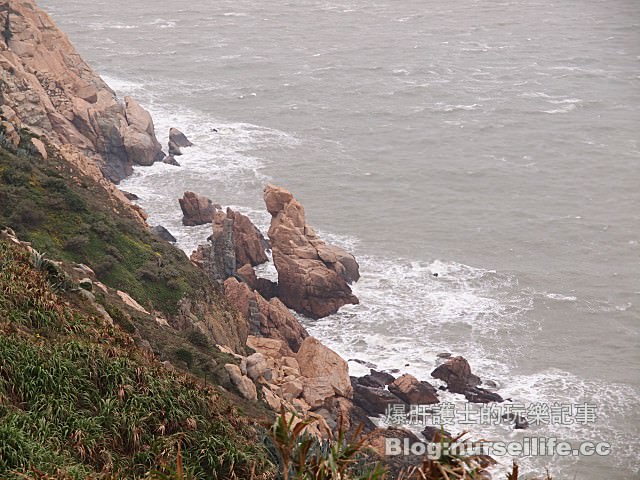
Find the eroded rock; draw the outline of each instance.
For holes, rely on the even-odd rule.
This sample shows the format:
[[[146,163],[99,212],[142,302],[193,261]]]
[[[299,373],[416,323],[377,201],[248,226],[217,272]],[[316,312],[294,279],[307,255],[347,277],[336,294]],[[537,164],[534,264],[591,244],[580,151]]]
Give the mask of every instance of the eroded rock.
[[[348,285],[359,278],[358,265],[353,256],[339,247],[328,245],[319,238],[313,229],[306,224],[304,209],[301,204],[294,199],[291,193],[279,187],[267,185],[264,191],[264,198],[267,209],[272,216],[271,225],[268,234],[272,248],[274,264],[278,272],[278,295],[285,304],[296,311],[315,318],[320,318],[334,313],[345,304],[357,304],[358,300]]]
[[[201,196],[193,192],[185,192],[182,199],[179,199],[179,203],[183,214],[182,224],[186,226],[192,226],[212,223],[216,209],[211,200],[203,196]]]

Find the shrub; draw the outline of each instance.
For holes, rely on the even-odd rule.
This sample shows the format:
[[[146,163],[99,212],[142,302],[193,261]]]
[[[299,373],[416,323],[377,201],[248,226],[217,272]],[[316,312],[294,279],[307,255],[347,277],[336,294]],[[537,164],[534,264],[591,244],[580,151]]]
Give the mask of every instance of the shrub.
[[[102,276],[108,275],[118,263],[117,259],[110,255],[106,255],[97,263],[93,269],[94,271],[99,277]]]
[[[83,250],[88,245],[90,240],[87,235],[78,235],[71,238],[66,241],[63,248],[68,251],[74,252],[78,252]]]
[[[183,362],[187,365],[188,368],[191,368],[193,364],[193,355],[189,350],[183,349],[177,349],[174,354],[176,359]]]
[[[193,330],[188,333],[187,338],[190,343],[196,347],[207,348],[211,345],[208,338],[205,334],[198,330]]]

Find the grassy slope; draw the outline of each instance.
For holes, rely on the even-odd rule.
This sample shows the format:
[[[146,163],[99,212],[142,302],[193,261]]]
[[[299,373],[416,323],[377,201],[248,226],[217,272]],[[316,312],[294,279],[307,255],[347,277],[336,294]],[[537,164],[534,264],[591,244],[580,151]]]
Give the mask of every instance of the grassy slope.
[[[5,241],[0,241],[0,478],[19,478],[11,471],[30,472],[38,471],[75,478],[83,478],[103,472],[126,478],[142,477],[152,467],[175,460],[177,444],[181,441],[184,460],[196,478],[225,478],[234,464],[237,473],[248,472],[252,464],[263,465],[264,452],[253,444],[260,434],[223,397],[190,376],[170,372],[151,357],[135,347],[132,338],[120,329],[109,325],[88,306],[77,290],[54,291],[50,274],[45,269],[37,270],[27,252]]]
[[[12,469],[23,471],[32,465],[51,474],[60,469],[76,479],[102,471],[122,473],[122,478],[133,478],[174,457],[178,439],[182,438],[184,459],[198,478],[212,478],[216,471],[223,479],[233,463],[237,472],[246,472],[249,465],[263,463],[264,451],[251,445],[257,434],[246,415],[265,420],[265,410],[259,405],[246,404],[229,392],[204,388],[202,382],[192,377],[170,373],[148,354],[133,346],[144,339],[160,360],[169,359],[175,366],[228,387],[223,366],[236,360],[213,347],[205,336],[194,331],[180,332],[158,326],[153,315],[144,315],[124,305],[113,290],[94,292],[97,300],[118,324],[111,328],[69,284],[59,289],[57,272],[38,271],[39,262],[4,241],[0,245],[0,478],[8,478]],[[180,250],[150,234],[134,217],[112,201],[106,191],[51,152],[46,161],[30,147],[28,132],[22,132],[21,148],[15,149],[6,143],[0,129],[0,224],[12,227],[20,237],[49,258],[63,261],[62,270],[81,262],[93,268],[101,281],[111,288],[126,291],[149,311],[158,311],[170,318],[175,312],[177,302],[184,297],[208,302],[220,324],[235,322],[237,317],[221,294]],[[248,412],[241,414],[231,402]]]
[[[117,206],[103,189],[90,179],[84,178],[66,162],[53,153],[47,162],[27,148],[12,153],[6,147],[0,148],[0,222],[12,227],[22,239],[32,242],[35,248],[51,257],[86,264],[95,270],[101,280],[109,286],[127,292],[149,310],[157,310],[169,315],[175,313],[177,302],[186,294],[192,294],[208,284],[204,275],[190,264],[184,253],[141,228],[134,218]],[[28,145],[26,135],[22,145]]]

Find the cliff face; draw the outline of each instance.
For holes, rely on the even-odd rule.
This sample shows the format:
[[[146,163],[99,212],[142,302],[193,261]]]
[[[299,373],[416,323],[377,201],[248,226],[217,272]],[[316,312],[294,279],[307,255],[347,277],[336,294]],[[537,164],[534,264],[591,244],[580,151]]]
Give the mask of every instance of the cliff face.
[[[105,177],[116,183],[131,173],[133,164],[148,165],[163,158],[161,147],[155,136],[153,123],[149,114],[131,98],[125,98],[124,103],[120,103],[114,93],[77,53],[65,34],[57,28],[50,17],[30,0],[4,0],[0,5],[0,24],[4,33],[0,37],[0,99],[4,109],[11,108],[22,122],[37,134],[46,136],[55,143],[75,145],[99,166]]]

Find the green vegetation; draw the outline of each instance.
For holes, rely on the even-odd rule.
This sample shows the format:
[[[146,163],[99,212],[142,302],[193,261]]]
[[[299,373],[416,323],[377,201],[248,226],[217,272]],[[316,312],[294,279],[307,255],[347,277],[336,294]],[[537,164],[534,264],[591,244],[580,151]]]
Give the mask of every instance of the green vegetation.
[[[133,214],[115,203],[103,188],[90,178],[86,178],[53,152],[45,162],[31,145],[28,133],[22,131],[22,141],[18,150],[10,147],[0,130],[0,223],[12,227],[23,240],[31,242],[36,249],[54,258],[88,265],[95,271],[101,281],[112,288],[125,291],[150,311],[157,310],[168,316],[175,314],[177,302],[186,295],[200,294],[203,287],[211,287],[205,275],[193,266],[182,251],[152,235],[140,223]]]
[[[5,241],[0,241],[0,478],[40,478],[41,473],[50,478],[141,478],[150,470],[175,458],[180,445],[190,478],[226,478],[233,472],[243,478],[251,471],[261,473],[269,468],[258,430],[223,397],[191,376],[172,373],[134,346],[132,338],[117,327],[112,327],[82,302],[82,298],[75,289],[55,290],[58,274],[42,267],[36,257]]]

